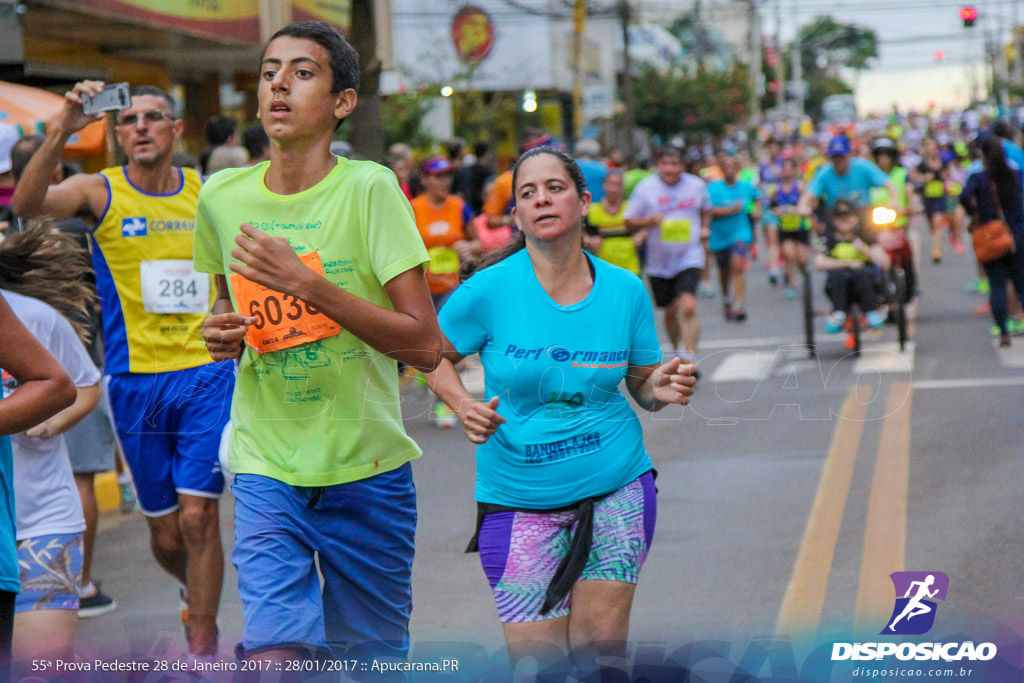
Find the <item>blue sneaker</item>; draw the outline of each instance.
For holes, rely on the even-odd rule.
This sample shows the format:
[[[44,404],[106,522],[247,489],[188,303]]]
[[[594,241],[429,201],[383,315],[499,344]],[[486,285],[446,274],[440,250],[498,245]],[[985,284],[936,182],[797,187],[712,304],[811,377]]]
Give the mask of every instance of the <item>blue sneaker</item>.
[[[789,300],[793,300],[797,298],[798,295],[797,290],[791,287],[786,287],[784,295],[785,299]]]
[[[842,311],[834,311],[834,312],[825,317],[825,328],[828,333],[838,333],[842,328],[846,321],[846,313]]]
[[[864,315],[869,328],[874,330],[884,328],[886,320],[885,316],[876,310],[871,310]]]

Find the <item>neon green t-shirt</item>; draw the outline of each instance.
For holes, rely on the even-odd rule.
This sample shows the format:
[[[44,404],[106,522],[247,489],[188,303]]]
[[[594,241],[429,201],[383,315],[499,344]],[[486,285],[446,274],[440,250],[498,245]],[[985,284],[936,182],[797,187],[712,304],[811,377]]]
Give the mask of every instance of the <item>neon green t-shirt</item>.
[[[422,454],[415,442],[405,433],[401,418],[396,361],[382,355],[342,328],[339,334],[291,348],[259,354],[247,344],[240,362],[231,411],[233,429],[229,449],[232,472],[265,475],[295,486],[327,486],[364,479],[396,468]],[[316,250],[320,254],[327,279],[351,293],[382,307],[393,308],[383,286],[395,276],[429,261],[410,206],[392,173],[376,163],[339,158],[336,166],[315,186],[294,195],[276,195],[263,184],[269,161],[247,168],[224,170],[210,177],[200,193],[194,237],[194,267],[197,271],[230,275],[231,252],[240,224],[247,222],[273,236],[286,238],[299,255]]]

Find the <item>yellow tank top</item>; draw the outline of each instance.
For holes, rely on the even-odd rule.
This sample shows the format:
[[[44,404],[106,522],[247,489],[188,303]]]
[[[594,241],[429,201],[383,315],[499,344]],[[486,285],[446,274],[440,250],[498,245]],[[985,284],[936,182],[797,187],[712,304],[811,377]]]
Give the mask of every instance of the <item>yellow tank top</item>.
[[[631,237],[619,235],[604,238],[597,256],[605,261],[639,275],[640,271],[640,265],[639,258]],[[601,202],[596,202],[591,204],[587,217],[588,222],[602,234],[621,232],[625,229],[625,213],[628,202],[624,200],[617,214],[610,214]]]
[[[106,373],[151,373],[185,369],[212,362],[201,336],[200,323],[209,313],[214,293],[211,276],[192,270],[193,234],[201,176],[193,169],[177,169],[181,179],[178,189],[169,195],[149,195],[131,184],[125,166],[100,171],[109,188],[110,202],[92,234],[93,257],[103,318]]]

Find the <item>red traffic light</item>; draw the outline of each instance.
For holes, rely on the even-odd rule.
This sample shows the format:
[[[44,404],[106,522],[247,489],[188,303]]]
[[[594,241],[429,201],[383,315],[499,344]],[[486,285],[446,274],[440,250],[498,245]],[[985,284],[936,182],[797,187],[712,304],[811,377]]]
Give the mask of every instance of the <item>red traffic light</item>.
[[[978,14],[976,9],[972,7],[964,7],[959,10],[959,15],[962,20],[966,22],[975,20],[977,18]]]

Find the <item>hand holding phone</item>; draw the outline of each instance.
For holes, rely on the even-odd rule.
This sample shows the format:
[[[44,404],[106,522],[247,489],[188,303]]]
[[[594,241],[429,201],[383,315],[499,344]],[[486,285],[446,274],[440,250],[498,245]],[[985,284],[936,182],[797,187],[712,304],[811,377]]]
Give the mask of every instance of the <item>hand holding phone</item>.
[[[128,83],[107,84],[100,93],[91,96],[84,94],[82,96],[83,112],[88,115],[93,115],[107,111],[118,111],[128,108],[131,102]]]

